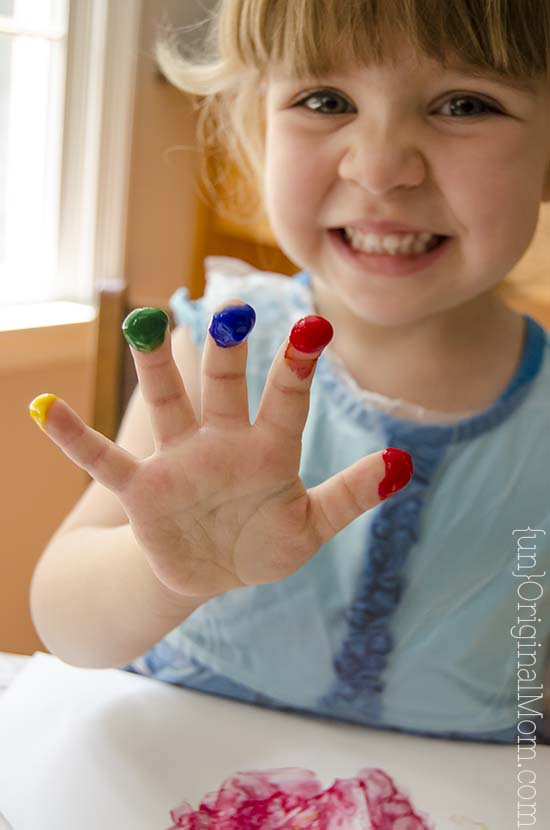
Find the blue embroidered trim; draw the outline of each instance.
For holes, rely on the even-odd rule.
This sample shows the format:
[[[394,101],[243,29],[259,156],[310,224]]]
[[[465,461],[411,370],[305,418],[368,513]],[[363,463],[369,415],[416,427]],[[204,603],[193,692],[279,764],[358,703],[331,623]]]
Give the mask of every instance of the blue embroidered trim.
[[[410,453],[413,459],[414,474],[406,489],[381,504],[370,527],[365,562],[356,596],[350,608],[346,611],[347,631],[340,653],[334,660],[334,667],[337,678],[329,692],[320,699],[320,704],[340,711],[349,707],[350,701],[374,722],[381,720],[382,693],[384,688],[382,674],[393,646],[389,624],[405,588],[404,579],[400,572],[419,536],[418,525],[426,490],[448,446],[448,441],[442,440],[436,445],[419,446],[396,431],[387,433],[387,445],[398,447]]]
[[[463,733],[456,731],[448,731],[436,732],[370,723],[363,715],[353,712],[348,712],[340,715],[320,708],[306,709],[286,704],[265,695],[216,673],[194,658],[188,657],[189,663],[179,678],[163,677],[162,667],[158,664],[155,679],[185,688],[189,688],[194,690],[262,706],[276,710],[299,714],[308,717],[322,717],[375,728],[381,731],[389,731],[450,740],[495,742],[500,743],[517,743],[517,723],[504,729],[475,733]],[[544,724],[537,724],[536,740],[540,744],[550,744],[550,737],[545,735]],[[120,669],[128,672],[143,676],[142,672],[130,664]],[[147,669],[153,668],[148,660]]]
[[[347,414],[367,428],[377,427],[385,433],[386,446],[394,446],[409,452],[413,460],[414,474],[406,489],[381,505],[369,529],[364,567],[353,603],[345,613],[347,629],[339,654],[334,660],[336,679],[329,691],[319,699],[320,706],[343,714],[351,708],[359,712],[373,725],[380,721],[382,712],[383,672],[393,645],[388,625],[405,589],[403,576],[399,573],[419,537],[418,524],[426,492],[450,444],[472,438],[494,427],[510,415],[529,391],[529,383],[540,370],[547,338],[543,328],[531,317],[524,315],[526,321],[524,345],[520,365],[508,387],[496,402],[481,413],[453,424],[421,424],[365,408],[326,362],[319,362],[317,375],[331,396],[345,406]],[[310,286],[310,277],[305,271],[294,277],[300,285]]]

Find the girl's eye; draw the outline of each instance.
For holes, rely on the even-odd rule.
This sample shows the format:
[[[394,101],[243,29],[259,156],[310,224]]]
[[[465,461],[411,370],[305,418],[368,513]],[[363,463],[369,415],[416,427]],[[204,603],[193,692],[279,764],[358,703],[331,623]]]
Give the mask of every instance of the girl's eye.
[[[294,104],[294,106],[299,107],[303,106],[308,102],[313,102],[313,106],[306,106],[307,109],[314,112],[320,112],[323,114],[337,114],[335,115],[345,114],[343,110],[338,108],[342,104],[345,106],[350,106],[346,100],[338,93],[328,90],[318,90],[309,94]],[[326,112],[321,108],[326,107]]]
[[[336,115],[346,114],[351,111],[349,102],[338,93],[325,89],[321,89],[313,92],[295,103],[295,107],[304,107],[313,112]],[[453,96],[444,105],[451,105],[450,117],[461,120],[465,117],[474,117],[489,114],[502,114],[500,110],[477,96],[463,94]]]
[[[460,113],[467,117],[474,117],[484,115],[489,113],[502,114],[500,110],[496,107],[475,96],[469,95],[455,95],[446,102],[445,106],[450,103],[451,107],[451,117],[458,114],[460,121]]]

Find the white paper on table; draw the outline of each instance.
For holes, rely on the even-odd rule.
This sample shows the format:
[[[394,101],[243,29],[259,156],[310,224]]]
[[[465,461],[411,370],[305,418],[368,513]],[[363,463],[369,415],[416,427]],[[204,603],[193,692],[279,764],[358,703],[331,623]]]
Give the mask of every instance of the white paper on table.
[[[0,699],[0,810],[16,830],[164,830],[171,825],[170,810],[187,800],[196,810],[206,793],[218,790],[224,779],[239,770],[304,767],[314,771],[325,788],[337,778],[354,777],[362,767],[380,767],[393,777],[398,788],[410,797],[416,812],[429,815],[438,830],[458,830],[463,826],[450,818],[462,815],[486,824],[489,830],[504,830],[517,826],[517,760],[515,747],[437,740],[375,730],[335,721],[293,715],[173,686],[116,669],[94,670],[70,667],[51,655],[37,653]],[[534,768],[538,771],[537,827],[548,827],[550,818],[550,747],[538,747]]]

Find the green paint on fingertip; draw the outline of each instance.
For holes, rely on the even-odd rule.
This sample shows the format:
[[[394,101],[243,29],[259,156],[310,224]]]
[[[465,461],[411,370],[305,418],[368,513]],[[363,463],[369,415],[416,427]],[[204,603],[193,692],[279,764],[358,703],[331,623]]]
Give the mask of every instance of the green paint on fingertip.
[[[142,352],[152,352],[163,344],[169,322],[167,314],[160,308],[145,307],[136,309],[129,313],[122,324],[122,331],[127,342],[135,349]]]

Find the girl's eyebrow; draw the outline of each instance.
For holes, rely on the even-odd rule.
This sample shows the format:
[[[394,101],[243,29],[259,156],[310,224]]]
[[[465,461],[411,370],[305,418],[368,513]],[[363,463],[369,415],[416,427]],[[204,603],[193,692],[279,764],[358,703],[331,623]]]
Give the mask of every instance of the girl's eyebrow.
[[[466,78],[491,81],[507,88],[515,89],[532,97],[537,97],[537,82],[533,79],[516,77],[505,75],[489,68],[478,68],[459,61],[445,64],[444,71],[461,75]],[[288,83],[319,83],[330,79],[335,80],[341,79],[339,72],[330,72],[320,75],[315,74],[300,79],[292,77],[285,77],[277,79]]]
[[[452,63],[446,65],[446,69],[454,71],[468,77],[483,80],[489,80],[504,86],[513,88],[525,93],[535,98],[536,93],[536,83],[533,79],[515,77],[504,75],[494,70],[474,67],[460,63]]]

